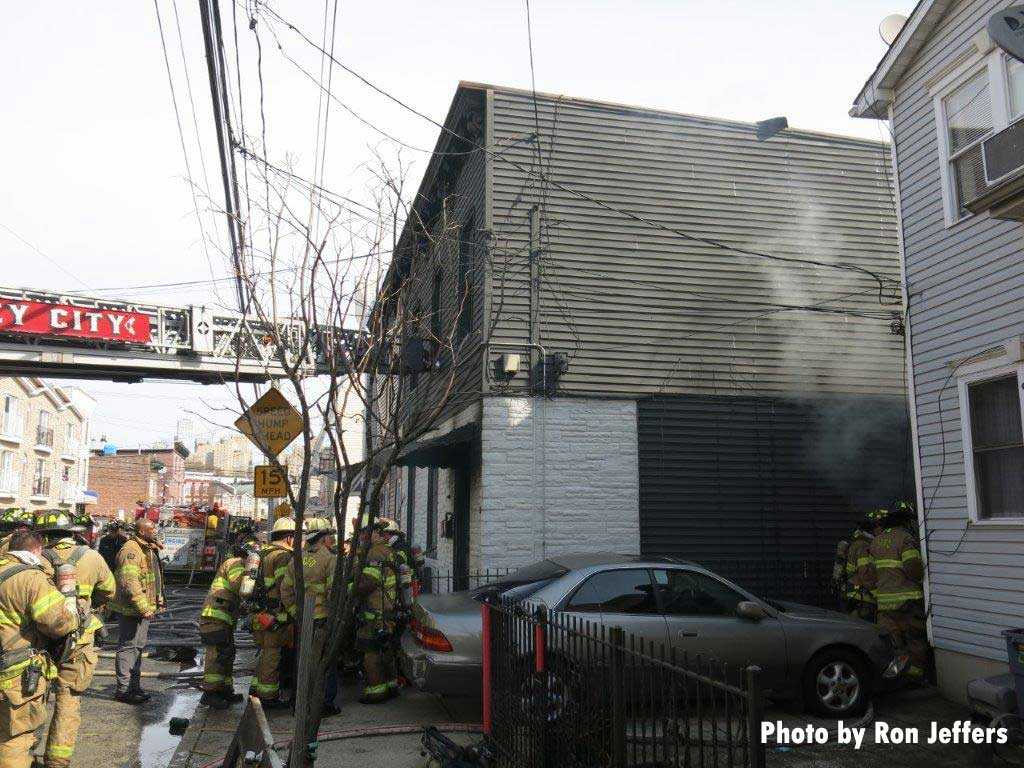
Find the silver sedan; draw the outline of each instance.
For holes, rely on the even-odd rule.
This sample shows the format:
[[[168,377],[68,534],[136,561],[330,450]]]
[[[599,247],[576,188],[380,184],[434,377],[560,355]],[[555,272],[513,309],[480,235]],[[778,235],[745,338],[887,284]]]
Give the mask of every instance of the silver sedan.
[[[786,602],[762,600],[696,564],[672,559],[609,554],[556,556],[528,566],[492,584],[472,590],[441,595],[420,595],[415,605],[411,625],[402,640],[404,673],[421,689],[451,696],[481,695],[481,601],[488,594],[527,601],[598,624],[620,627],[647,642],[694,656],[717,660],[733,667],[759,665],[768,695],[779,700],[800,698],[811,711],[822,716],[841,718],[858,714],[866,708],[872,691],[894,684],[907,661],[898,656],[891,638],[876,626],[841,613]]]

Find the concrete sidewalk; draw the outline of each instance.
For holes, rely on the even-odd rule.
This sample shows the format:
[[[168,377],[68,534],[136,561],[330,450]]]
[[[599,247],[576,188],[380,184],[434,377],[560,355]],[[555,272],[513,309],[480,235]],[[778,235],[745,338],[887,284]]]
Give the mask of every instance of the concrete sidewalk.
[[[436,725],[443,730],[446,724],[474,724],[480,722],[479,703],[468,700],[445,700],[410,689],[404,689],[399,698],[382,705],[364,705],[357,703],[360,690],[358,686],[343,686],[339,700],[343,702],[341,714],[322,721],[321,736],[363,728],[404,725],[417,726]],[[317,763],[322,765],[347,764],[347,760],[357,757],[360,768],[410,768],[424,764],[420,752],[420,737],[418,733],[321,741]],[[213,710],[200,705],[168,768],[201,768],[224,757],[243,707],[237,706],[227,710]],[[276,740],[284,741],[291,738],[293,719],[288,709],[275,709],[267,712],[268,722]],[[452,734],[455,741],[466,742],[474,740],[474,735]],[[243,690],[243,682],[240,678],[235,688]]]

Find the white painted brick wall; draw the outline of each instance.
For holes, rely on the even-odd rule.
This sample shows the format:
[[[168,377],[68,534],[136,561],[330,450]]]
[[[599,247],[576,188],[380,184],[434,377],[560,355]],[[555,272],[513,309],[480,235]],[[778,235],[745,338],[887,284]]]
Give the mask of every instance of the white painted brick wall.
[[[561,398],[552,399],[499,397],[484,399],[482,433],[483,459],[479,514],[479,537],[474,529],[473,543],[479,542],[479,557],[471,560],[478,568],[515,567],[553,554],[586,551],[611,551],[631,553],[639,552],[639,504],[636,401]]]

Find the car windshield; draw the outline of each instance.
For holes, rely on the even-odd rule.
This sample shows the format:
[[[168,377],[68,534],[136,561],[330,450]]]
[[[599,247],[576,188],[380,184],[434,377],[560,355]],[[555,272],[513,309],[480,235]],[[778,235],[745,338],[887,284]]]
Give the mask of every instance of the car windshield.
[[[568,569],[550,560],[543,560],[522,568],[496,581],[473,590],[474,596],[483,595],[504,595],[521,599],[534,593],[551,581],[568,573]]]

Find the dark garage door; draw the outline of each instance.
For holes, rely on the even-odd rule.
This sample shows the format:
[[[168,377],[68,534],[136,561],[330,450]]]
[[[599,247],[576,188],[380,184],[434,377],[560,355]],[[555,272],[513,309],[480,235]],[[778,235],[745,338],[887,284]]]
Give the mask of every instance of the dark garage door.
[[[838,540],[848,537],[858,514],[911,492],[913,478],[910,474],[906,412],[902,400],[873,398],[785,399],[707,396],[660,398],[639,402],[639,450],[641,546],[643,554],[681,557],[700,562],[764,596],[822,604],[828,601],[827,584]]]

